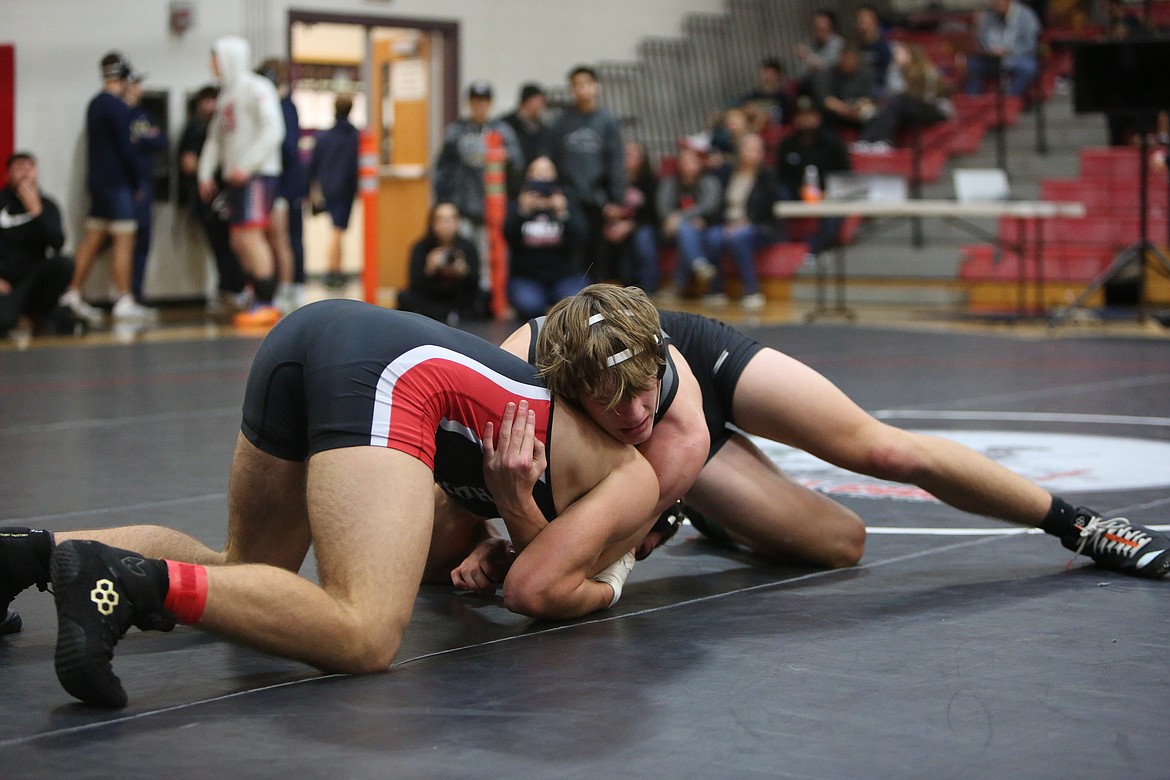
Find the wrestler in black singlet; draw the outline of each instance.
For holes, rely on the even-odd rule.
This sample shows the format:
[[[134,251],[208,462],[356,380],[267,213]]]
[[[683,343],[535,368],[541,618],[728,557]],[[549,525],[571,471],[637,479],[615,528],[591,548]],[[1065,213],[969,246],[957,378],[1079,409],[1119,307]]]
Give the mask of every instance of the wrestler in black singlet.
[[[481,433],[489,420],[498,432],[506,402],[526,399],[537,415],[537,438],[544,442],[551,463],[553,402],[532,366],[484,340],[422,316],[348,300],[328,300],[301,307],[282,320],[265,338],[254,360],[246,388],[241,429],[246,438],[264,452],[286,460],[304,460],[324,450],[354,446],[385,446],[411,454],[433,468],[436,482],[457,504],[484,518],[500,515],[484,482]],[[545,517],[551,521],[556,515],[548,469],[533,487],[533,497]]]

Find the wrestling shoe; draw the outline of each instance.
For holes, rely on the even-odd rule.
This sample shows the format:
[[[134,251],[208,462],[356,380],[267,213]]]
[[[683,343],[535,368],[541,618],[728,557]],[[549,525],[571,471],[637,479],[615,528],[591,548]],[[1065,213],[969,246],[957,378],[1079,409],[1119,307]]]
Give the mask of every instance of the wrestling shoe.
[[[42,591],[46,590],[50,580],[49,561],[52,551],[52,539],[47,531],[24,528],[0,528],[0,607],[6,612],[0,623],[0,635],[18,633],[22,627],[22,619],[16,611],[8,608],[15,597],[27,588],[35,584]]]
[[[265,304],[258,304],[248,311],[237,313],[233,318],[233,324],[236,328],[248,330],[257,329],[267,329],[273,327],[281,318],[281,314],[275,307]]]
[[[175,624],[174,617],[163,605],[168,582],[166,564],[158,560],[145,559],[137,554],[90,541],[67,541],[58,545],[51,558],[51,571],[58,616],[58,636],[55,658],[56,675],[66,691],[83,702],[96,706],[116,708],[126,706],[127,696],[119,679],[112,670],[113,648],[132,625],[147,630],[171,631]]]
[[[1142,526],[1133,524],[1125,518],[1106,519],[1083,507],[1078,507],[1074,529],[1062,538],[1062,543],[1066,548],[1091,557],[1100,567],[1140,577],[1156,578],[1164,576],[1170,571],[1170,539],[1167,535]]]

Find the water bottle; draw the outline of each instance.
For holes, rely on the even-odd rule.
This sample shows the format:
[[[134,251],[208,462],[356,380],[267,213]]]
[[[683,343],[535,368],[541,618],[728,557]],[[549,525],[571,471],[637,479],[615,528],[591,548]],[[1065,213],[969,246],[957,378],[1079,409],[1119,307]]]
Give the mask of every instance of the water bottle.
[[[819,202],[822,197],[818,168],[814,165],[806,165],[804,172],[803,184],[801,190],[801,197],[804,202],[813,203]]]

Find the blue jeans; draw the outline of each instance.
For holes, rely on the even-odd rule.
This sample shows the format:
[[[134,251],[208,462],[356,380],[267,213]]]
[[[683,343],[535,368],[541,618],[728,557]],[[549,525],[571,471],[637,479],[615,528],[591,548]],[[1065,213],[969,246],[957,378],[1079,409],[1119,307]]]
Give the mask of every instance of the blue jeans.
[[[684,220],[679,223],[675,240],[678,248],[677,261],[674,278],[676,289],[681,292],[690,282],[692,265],[695,259],[704,256],[704,250],[702,236],[703,229],[695,227],[691,222]],[[709,257],[711,262],[717,264],[718,257]]]
[[[986,55],[974,54],[968,56],[965,90],[968,94],[977,94],[982,91],[985,80],[996,76],[1000,68],[1009,75],[1009,81],[1004,93],[1011,96],[1021,96],[1025,94],[1038,73],[1038,64],[1035,58],[1025,57],[1007,57],[997,67],[997,58]]]
[[[547,283],[536,279],[524,277],[510,277],[508,284],[509,303],[515,310],[519,319],[524,321],[545,314],[550,306],[560,300],[577,294],[589,283],[584,276],[572,275]]]
[[[652,225],[642,225],[636,229],[632,239],[637,266],[636,275],[636,284],[648,293],[656,292],[660,282],[659,255],[656,228]]]
[[[707,228],[703,234],[703,242],[707,252],[706,256],[714,264],[718,265],[718,261],[724,249],[728,249],[739,271],[743,283],[745,295],[755,294],[759,292],[759,285],[756,267],[756,251],[770,243],[762,237],[754,225],[748,224],[735,228],[719,225]],[[723,292],[723,280],[718,273],[712,282],[712,292]]]

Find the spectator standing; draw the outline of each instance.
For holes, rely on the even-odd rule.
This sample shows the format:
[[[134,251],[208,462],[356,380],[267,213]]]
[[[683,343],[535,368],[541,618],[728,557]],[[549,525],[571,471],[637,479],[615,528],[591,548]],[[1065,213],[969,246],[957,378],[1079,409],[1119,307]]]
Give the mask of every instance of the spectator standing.
[[[212,204],[200,198],[197,175],[199,160],[207,135],[209,124],[215,113],[218,89],[209,85],[200,89],[188,104],[188,118],[178,145],[179,169],[179,200],[190,207],[211,249],[217,272],[217,296],[208,301],[207,310],[212,316],[233,315],[241,308],[246,286],[246,281],[239,259],[231,248],[225,198],[222,194]],[[218,169],[212,176],[216,186],[222,190],[223,183]]]
[[[127,59],[116,51],[103,56],[100,65],[104,89],[88,103],[86,123],[87,153],[87,188],[90,198],[89,216],[86,221],[86,232],[76,251],[73,280],[59,302],[91,325],[101,325],[104,319],[103,313],[82,299],[81,291],[91,270],[93,261],[108,239],[112,245],[111,278],[118,295],[113,312],[116,320],[148,320],[158,315],[156,311],[142,306],[135,300],[131,287],[132,265],[137,225],[135,217],[135,198],[140,182],[130,132],[130,109],[122,99],[132,67]]]
[[[132,290],[136,300],[144,300],[143,290],[151,243],[154,194],[154,178],[155,160],[168,149],[169,144],[166,132],[159,122],[146,111],[141,104],[145,74],[135,71],[129,76],[123,97],[130,110],[130,134],[139,176],[139,184],[135,199],[135,209],[137,226],[132,266]]]
[[[314,213],[327,212],[331,218],[332,229],[327,250],[327,262],[326,285],[335,289],[344,287],[346,279],[342,271],[342,250],[344,234],[347,228],[358,189],[359,131],[348,121],[353,103],[349,95],[340,95],[335,100],[335,125],[317,135],[308,170],[311,198]]]
[[[274,255],[267,233],[271,220],[278,178],[281,170],[281,144],[285,135],[284,122],[276,89],[268,79],[250,72],[251,49],[246,39],[226,35],[215,42],[211,61],[213,72],[221,79],[222,89],[199,161],[198,176],[201,197],[210,202],[216,192],[215,172],[222,167],[228,202],[231,244],[247,273],[252,277],[255,302],[251,310],[237,314],[232,321],[241,327],[267,327],[279,320],[280,314],[272,305],[277,283]]]
[[[487,81],[477,80],[470,84],[467,93],[468,115],[448,125],[440,152],[435,163],[433,182],[433,197],[435,202],[449,202],[455,205],[463,221],[462,230],[466,237],[475,236],[477,245],[481,251],[486,251],[486,237],[483,232],[485,188],[484,183],[484,169],[486,152],[485,135],[492,131],[500,132],[505,150],[507,170],[513,171],[523,158],[522,149],[510,125],[503,121],[490,119],[493,96],[492,86]]]
[[[587,285],[576,251],[577,235],[585,229],[583,216],[577,212],[558,184],[556,167],[548,157],[538,157],[529,166],[517,199],[510,204],[504,230],[511,252],[508,290],[510,303],[519,319],[525,320],[544,314],[551,305],[563,298],[573,296]]]
[[[410,256],[408,288],[399,294],[398,309],[418,313],[455,326],[461,318],[476,317],[479,293],[480,258],[476,245],[459,234],[461,217],[455,205],[448,202],[438,202],[431,207],[426,235],[413,245]]]
[[[664,177],[658,184],[656,195],[656,210],[661,219],[660,238],[663,242],[677,246],[677,259],[674,282],[674,295],[665,297],[665,301],[671,301],[687,289],[693,276],[706,285],[715,274],[715,267],[705,258],[702,242],[703,231],[718,219],[722,202],[722,184],[719,177],[707,171],[700,153],[691,146],[685,145],[679,149],[675,175]]]
[[[623,286],[638,286],[648,293],[656,292],[659,281],[655,204],[656,177],[651,167],[644,144],[628,140],[625,145],[625,162],[627,185],[620,215],[604,219],[602,250],[598,265],[609,278],[619,280]]]
[[[774,203],[781,198],[775,174],[764,166],[765,150],[763,141],[758,134],[748,134],[741,139],[735,166],[724,186],[723,202],[718,224],[708,227],[703,234],[704,255],[717,267],[724,249],[728,250],[739,272],[743,285],[743,295],[739,303],[745,310],[754,311],[764,308],[765,298],[760,290],[756,265],[756,255],[759,250],[782,237],[774,213]],[[722,278],[718,274],[714,277],[712,294],[705,299],[708,304],[721,305],[727,302]]]
[[[268,230],[269,242],[273,249],[277,270],[278,285],[275,300],[278,309],[284,314],[304,304],[304,282],[303,211],[304,201],[308,194],[308,177],[299,151],[300,129],[298,111],[291,97],[291,73],[286,60],[271,58],[261,64],[258,72],[274,84],[277,90],[285,131],[280,154],[281,172],[277,182],[272,215]]]
[[[968,56],[966,63],[966,92],[971,95],[981,92],[986,81],[1007,74],[1006,94],[1012,96],[1024,96],[1038,74],[1038,45],[1041,26],[1039,19],[1031,8],[1018,0],[991,0],[990,7],[978,13],[976,25],[976,40],[979,51]]]
[[[620,216],[626,191],[625,156],[621,127],[616,118],[599,104],[600,86],[596,73],[592,68],[582,65],[571,69],[568,79],[574,102],[562,112],[550,130],[550,157],[557,171],[572,209],[585,215],[586,227],[579,250],[588,268],[592,268],[597,258],[604,219]]]
[[[68,286],[73,274],[73,262],[69,257],[58,254],[65,241],[60,210],[55,201],[40,191],[35,157],[29,152],[15,152],[6,162],[7,184],[0,192],[0,338],[6,336],[24,314],[34,322],[34,332],[72,332],[76,320],[72,310],[58,304],[58,300]]]
[[[542,88],[534,83],[527,83],[521,87],[517,108],[502,119],[512,128],[522,151],[522,157],[517,163],[516,169],[521,172],[527,171],[528,165],[538,157],[548,155],[548,138],[549,130],[544,121],[544,113],[546,109],[546,95]]]
[[[779,149],[777,162],[780,198],[784,200],[800,200],[801,188],[810,167],[815,169],[819,186],[822,192],[826,191],[826,179],[829,174],[848,172],[852,167],[848,148],[836,133],[823,125],[821,114],[815,103],[807,97],[801,97],[797,102],[794,133],[782,142]],[[805,262],[812,265],[820,253],[834,245],[838,240],[843,219],[834,217],[818,219],[813,234],[806,240],[810,250]]]

